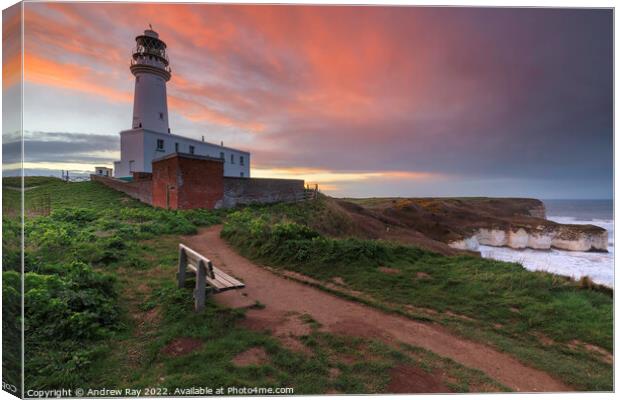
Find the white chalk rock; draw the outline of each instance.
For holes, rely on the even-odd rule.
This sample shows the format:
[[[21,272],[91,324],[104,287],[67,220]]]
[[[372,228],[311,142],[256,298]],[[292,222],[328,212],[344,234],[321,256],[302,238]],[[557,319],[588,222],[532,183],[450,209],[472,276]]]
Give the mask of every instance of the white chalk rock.
[[[571,251],[607,251],[608,237],[608,232],[604,230],[570,225],[557,225],[557,229],[551,229],[540,226],[529,233],[523,226],[515,230],[492,229],[480,228],[475,234],[470,237],[448,243],[450,247],[457,249],[475,251],[482,245],[501,247],[505,246],[516,249],[523,249],[528,248],[542,250],[553,248]]]

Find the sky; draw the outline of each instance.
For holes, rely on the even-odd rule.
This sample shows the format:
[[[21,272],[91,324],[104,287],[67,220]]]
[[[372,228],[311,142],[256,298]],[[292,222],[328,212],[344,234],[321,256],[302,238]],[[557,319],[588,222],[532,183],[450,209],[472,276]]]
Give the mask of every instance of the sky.
[[[251,176],[306,179],[330,195],[351,197],[396,196],[511,196],[546,198],[612,198],[613,172],[612,10],[599,10],[316,6],[78,3],[25,3],[24,40],[24,167],[32,173],[59,174],[59,170],[91,171],[95,165],[110,165],[119,157],[119,131],[131,128],[134,78],[128,68],[135,37],[151,24],[167,44],[173,76],[168,83],[169,122],[173,133],[251,151]],[[19,79],[7,79],[20,63],[5,55],[3,95],[8,96],[19,87]],[[12,137],[5,123],[4,154],[19,146]],[[5,30],[16,25],[5,15]]]

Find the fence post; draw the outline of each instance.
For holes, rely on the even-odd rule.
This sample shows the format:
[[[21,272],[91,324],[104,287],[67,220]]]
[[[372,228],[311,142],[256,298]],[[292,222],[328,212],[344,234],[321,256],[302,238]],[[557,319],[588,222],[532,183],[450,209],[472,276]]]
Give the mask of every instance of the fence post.
[[[186,277],[187,261],[187,255],[185,251],[181,245],[179,247],[179,252],[178,275],[178,287],[180,288],[184,288],[185,286]]]
[[[205,305],[206,289],[206,268],[205,263],[201,260],[198,264],[197,269],[195,290],[194,291],[195,307],[195,311],[199,312],[203,310]]]

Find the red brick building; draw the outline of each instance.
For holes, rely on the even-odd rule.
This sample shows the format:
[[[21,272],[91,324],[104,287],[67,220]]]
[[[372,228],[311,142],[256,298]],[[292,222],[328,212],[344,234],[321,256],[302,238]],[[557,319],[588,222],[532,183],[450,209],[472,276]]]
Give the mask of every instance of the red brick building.
[[[152,173],[134,172],[130,180],[125,180],[93,174],[91,179],[123,193],[142,202],[156,207],[170,209],[199,209],[228,208],[240,205],[282,202],[292,202],[304,200],[306,196],[303,180],[238,177],[224,177],[224,161],[219,158],[183,153],[173,153],[152,161]]]
[[[152,161],[152,206],[171,209],[215,208],[218,202],[222,201],[224,190],[223,159],[180,153],[174,153]]]

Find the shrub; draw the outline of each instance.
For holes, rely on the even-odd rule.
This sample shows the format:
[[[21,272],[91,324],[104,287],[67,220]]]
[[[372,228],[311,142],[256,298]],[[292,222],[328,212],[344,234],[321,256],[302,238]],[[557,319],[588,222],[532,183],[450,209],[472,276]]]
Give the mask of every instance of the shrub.
[[[82,208],[62,208],[53,210],[50,216],[52,220],[82,224],[82,223],[91,222],[98,218],[98,212],[92,209]]]
[[[24,296],[25,328],[29,340],[81,338],[99,338],[105,336],[113,329],[118,316],[116,301],[117,294],[113,277],[93,270],[90,266],[79,262],[74,262],[65,266],[65,270],[60,274],[48,275],[29,272],[25,274],[25,291]]]
[[[21,382],[21,377],[20,373],[22,362],[21,353],[22,349],[21,342],[21,289],[20,274],[15,271],[7,271],[2,273],[2,329],[3,334],[2,339],[3,351],[2,355],[3,373],[3,380],[7,382]]]

